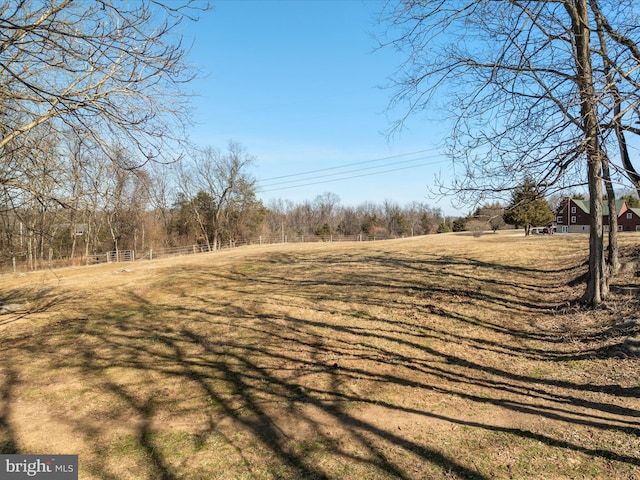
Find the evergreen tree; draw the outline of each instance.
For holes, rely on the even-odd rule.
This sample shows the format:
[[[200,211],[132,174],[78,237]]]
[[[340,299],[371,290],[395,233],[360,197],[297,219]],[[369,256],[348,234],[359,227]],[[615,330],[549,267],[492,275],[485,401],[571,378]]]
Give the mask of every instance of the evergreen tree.
[[[513,191],[511,202],[505,210],[503,218],[506,223],[525,229],[525,235],[529,235],[532,226],[546,226],[552,223],[555,217],[553,210],[545,198],[540,193],[536,185],[531,180],[526,180],[524,183]]]

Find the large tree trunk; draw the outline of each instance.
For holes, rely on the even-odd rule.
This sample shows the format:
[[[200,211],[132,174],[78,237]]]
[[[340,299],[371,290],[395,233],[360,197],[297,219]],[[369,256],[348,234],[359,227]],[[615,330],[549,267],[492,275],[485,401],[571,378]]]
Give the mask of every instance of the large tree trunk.
[[[581,119],[583,127],[588,167],[588,180],[590,204],[589,274],[589,278],[583,300],[595,308],[603,301],[607,294],[607,280],[604,266],[602,188],[602,161],[598,138],[597,107],[593,77],[592,61],[590,51],[590,32],[587,0],[577,0],[573,2],[565,2],[565,7],[572,21],[572,31],[576,48],[576,77],[580,92],[581,108]]]
[[[602,204],[602,187],[600,177],[601,163],[597,155],[589,155],[593,157],[588,160],[589,189],[590,201],[590,228],[589,251],[589,278],[586,290],[583,296],[583,301],[596,308],[602,302],[606,296],[606,274],[604,266],[603,229],[602,215],[603,211]]]

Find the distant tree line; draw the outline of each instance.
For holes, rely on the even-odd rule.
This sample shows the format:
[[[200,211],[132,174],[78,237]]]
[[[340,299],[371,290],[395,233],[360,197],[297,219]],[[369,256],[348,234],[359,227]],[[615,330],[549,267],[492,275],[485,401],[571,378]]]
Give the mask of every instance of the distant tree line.
[[[0,193],[0,262],[5,268],[15,261],[26,262],[29,268],[38,268],[53,262],[64,264],[83,264],[108,251],[132,250],[138,252],[158,249],[196,245],[202,250],[214,250],[223,246],[231,246],[261,237],[282,240],[314,235],[326,239],[334,236],[398,237],[427,234],[452,230],[454,220],[446,218],[439,209],[417,202],[402,206],[389,200],[381,204],[365,203],[359,206],[342,206],[338,195],[327,193],[302,203],[280,200],[264,205],[257,197],[256,182],[249,172],[255,160],[238,144],[231,141],[224,151],[213,148],[193,149],[189,155],[176,164],[161,164],[154,162],[133,168],[134,154],[126,148],[116,145],[106,154],[74,139],[64,142],[43,142],[31,168],[20,173],[23,182],[33,186],[33,190],[4,188]]]
[[[402,237],[437,233],[445,225],[450,229],[454,219],[444,216],[440,209],[429,207],[426,203],[413,202],[403,206],[388,199],[381,204],[366,202],[358,206],[341,206],[339,197],[332,193],[324,193],[313,200],[296,204],[290,201],[280,200],[272,202],[267,209],[264,232],[269,235],[295,236],[300,235],[314,235],[325,237],[332,235],[353,236],[364,235],[368,237]]]
[[[138,255],[150,250],[193,246],[209,251],[263,239],[267,241],[284,241],[313,236],[328,240],[335,236],[357,238],[396,238],[437,233],[466,231],[479,232],[517,227],[546,226],[554,221],[554,211],[532,182],[526,182],[514,192],[510,203],[504,206],[496,202],[482,205],[466,216],[446,217],[440,209],[418,201],[403,205],[388,199],[380,204],[368,202],[355,206],[343,206],[337,194],[327,193],[299,203],[281,199],[265,204],[257,198],[257,184],[250,172],[255,160],[241,145],[230,141],[225,151],[210,147],[191,150],[191,154],[174,164],[160,164],[156,162],[130,168],[135,162],[132,152],[116,143],[107,154],[76,139],[57,142],[44,138],[35,157],[21,161],[32,166],[19,172],[24,184],[33,188],[12,189],[6,186],[0,192],[0,264],[6,268],[15,261],[26,262],[29,268],[37,268],[56,262],[60,264],[81,264],[91,262],[98,255],[111,251],[132,250]],[[638,201],[628,194],[627,202]]]

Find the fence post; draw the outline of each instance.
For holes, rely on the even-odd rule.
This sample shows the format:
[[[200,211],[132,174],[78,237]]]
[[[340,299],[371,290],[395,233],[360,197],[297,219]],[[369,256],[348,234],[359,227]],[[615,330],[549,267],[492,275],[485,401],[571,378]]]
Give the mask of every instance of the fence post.
[[[149,251],[149,258],[151,262],[153,259],[153,250],[152,247]]]

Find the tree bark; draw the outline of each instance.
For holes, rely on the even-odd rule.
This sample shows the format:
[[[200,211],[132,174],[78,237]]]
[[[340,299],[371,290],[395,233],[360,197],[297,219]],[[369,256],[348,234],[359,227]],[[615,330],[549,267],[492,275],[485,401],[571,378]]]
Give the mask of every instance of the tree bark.
[[[611,64],[605,34],[605,27],[607,23],[602,14],[596,0],[590,0],[590,4],[593,11],[597,27],[596,31],[598,36],[606,81],[612,97],[613,105],[613,114],[612,121],[616,135],[620,156],[624,164],[630,163],[628,150],[621,123],[621,109],[622,99],[618,88],[613,77],[612,71],[615,67]],[[603,158],[603,177],[607,193],[609,212],[609,225],[607,255],[607,275],[608,279],[615,275],[619,269],[619,250],[617,237],[618,223],[615,192],[613,186],[609,165],[611,160],[606,154]],[[634,184],[640,193],[640,181]],[[633,182],[633,177],[629,171],[629,177]]]
[[[603,177],[606,189],[609,212],[608,223],[609,228],[608,235],[607,260],[607,273],[606,284],[608,293],[608,282],[610,278],[616,274],[620,266],[618,257],[619,249],[617,236],[618,226],[618,218],[617,213],[616,197],[611,178],[608,157],[604,156],[602,162]]]
[[[565,7],[572,21],[572,30],[576,51],[576,76],[581,104],[580,113],[585,142],[588,171],[588,181],[590,204],[589,274],[589,278],[583,300],[595,308],[606,298],[606,274],[604,266],[603,229],[602,216],[603,212],[602,201],[602,160],[598,137],[597,110],[590,45],[590,32],[587,0],[577,0],[573,2],[565,2]]]

